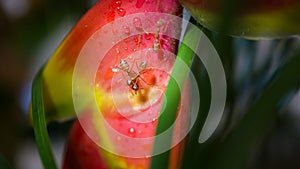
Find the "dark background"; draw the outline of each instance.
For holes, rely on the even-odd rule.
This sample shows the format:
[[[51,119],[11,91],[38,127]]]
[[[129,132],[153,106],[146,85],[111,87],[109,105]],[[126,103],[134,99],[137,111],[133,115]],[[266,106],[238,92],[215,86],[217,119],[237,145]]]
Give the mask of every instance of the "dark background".
[[[39,67],[45,63],[65,36],[73,26],[87,10],[88,10],[96,0],[0,0],[0,108],[0,153],[14,168],[21,169],[37,169],[42,168],[35,144],[33,131],[28,119],[28,109],[30,100],[31,84],[33,78]],[[249,156],[249,163],[248,168],[255,169],[261,168],[268,169],[296,169],[300,168],[300,95],[295,90],[284,102],[278,113],[277,121],[268,131],[262,139],[258,142]],[[242,39],[235,39],[237,46],[250,46],[250,48],[236,48],[235,73],[237,81],[236,88],[238,92],[237,97],[241,103],[246,104],[249,99],[249,92],[256,93],[247,85],[252,84],[243,78],[247,72],[244,65],[250,60],[242,56],[241,53],[249,53],[253,52],[251,46],[258,50],[252,55],[256,55],[255,66],[259,66],[264,60],[260,58],[265,49],[270,47],[274,50],[284,50],[281,44],[284,44],[290,48],[294,46],[299,47],[299,40],[292,38],[293,39],[259,41],[255,42]],[[67,122],[63,124],[58,124],[54,123],[49,126],[49,131],[55,155],[59,164],[61,164],[64,145],[68,130],[72,122]],[[272,60],[276,68],[276,62],[280,56],[274,56]],[[231,118],[233,122],[242,116],[236,115]],[[242,106],[236,109],[237,113]]]
[[[0,99],[0,153],[14,168],[25,169],[34,169],[42,168],[35,145],[33,131],[28,119],[28,111],[30,99],[31,85],[34,75],[42,64],[49,58],[55,49],[73,26],[95,1],[79,0],[0,0]],[[63,132],[60,130],[55,130],[57,124],[52,124],[49,129],[51,134],[54,139],[52,143],[56,151],[57,156],[60,156],[63,151],[63,145],[64,137],[58,137],[61,135],[56,131]],[[63,125],[69,126],[69,123]]]

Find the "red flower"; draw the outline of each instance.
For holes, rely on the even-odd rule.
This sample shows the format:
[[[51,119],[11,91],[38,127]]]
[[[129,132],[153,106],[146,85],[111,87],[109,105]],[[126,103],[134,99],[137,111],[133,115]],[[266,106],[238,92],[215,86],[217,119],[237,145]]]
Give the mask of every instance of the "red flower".
[[[79,100],[81,107],[76,109],[79,116],[72,129],[67,145],[63,169],[98,168],[149,168],[154,139],[142,142],[138,145],[131,139],[136,138],[149,138],[155,136],[157,121],[162,104],[163,98],[173,64],[175,60],[180,29],[181,24],[164,15],[168,14],[180,16],[182,11],[181,6],[174,0],[163,0],[159,1],[149,0],[101,0],[82,18],[62,43],[47,64],[44,70],[44,94],[47,121],[68,119],[75,116],[73,95],[78,102],[76,90],[84,94],[92,91],[93,95],[83,96],[88,99]],[[177,123],[175,123],[173,139],[175,143],[181,141],[182,134],[180,131],[188,126],[188,119],[183,115],[189,112],[188,104],[188,88],[185,87],[178,113]],[[171,154],[170,168],[177,168],[180,164],[180,160],[182,153],[183,141],[172,149]],[[103,52],[103,57],[97,62],[91,62],[78,72],[76,68],[81,57],[97,56]],[[83,74],[88,71],[92,63],[97,66],[93,83]],[[108,30],[112,32],[111,37],[104,38],[105,32],[102,37],[101,30],[110,23],[116,27]],[[127,37],[118,42],[110,41],[121,34],[127,34]],[[88,98],[94,97],[99,111],[95,111]],[[99,115],[103,116],[106,123],[117,132],[115,133],[110,129],[99,119]],[[101,51],[101,47],[113,43],[109,51]],[[114,24],[117,19],[123,20],[122,25]],[[128,20],[134,13],[140,16]],[[80,83],[83,88],[77,89],[76,82]],[[139,34],[132,34],[132,26]],[[152,11],[159,14],[153,16]],[[141,158],[140,154],[148,154]],[[81,79],[74,82],[74,78]],[[144,17],[140,17],[142,12]]]

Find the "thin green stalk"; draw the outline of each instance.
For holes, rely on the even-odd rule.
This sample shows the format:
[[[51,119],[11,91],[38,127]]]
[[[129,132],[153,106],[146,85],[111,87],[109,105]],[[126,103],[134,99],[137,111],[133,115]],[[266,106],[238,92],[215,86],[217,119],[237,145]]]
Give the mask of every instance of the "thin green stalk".
[[[54,159],[48,134],[46,125],[44,107],[43,99],[42,82],[42,74],[43,70],[42,68],[35,78],[33,83],[32,92],[32,104],[33,122],[34,132],[37,145],[38,149],[43,165],[45,169],[57,169],[57,166]]]
[[[184,37],[177,55],[177,57],[172,71],[170,80],[166,90],[165,96],[163,104],[166,107],[160,112],[160,116],[158,120],[158,124],[156,132],[156,136],[157,136],[165,131],[173,124],[176,118],[178,104],[179,104],[181,94],[181,90],[186,80],[191,67],[194,56],[195,55],[193,49],[197,47],[201,37],[201,32],[199,35],[199,29],[194,26],[189,27]],[[167,169],[169,164],[170,149],[166,152],[152,157],[151,165],[151,169]],[[155,155],[160,149],[160,141],[163,141],[165,145],[169,146],[171,149],[172,137],[173,132],[167,139],[163,140],[158,140],[158,137],[155,138],[154,147],[153,151]],[[184,64],[188,69],[183,68],[182,64]]]

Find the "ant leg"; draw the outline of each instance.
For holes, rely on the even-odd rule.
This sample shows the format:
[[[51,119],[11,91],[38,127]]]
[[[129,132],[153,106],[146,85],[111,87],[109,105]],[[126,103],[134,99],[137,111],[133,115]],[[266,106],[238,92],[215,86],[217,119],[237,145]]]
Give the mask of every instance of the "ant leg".
[[[148,83],[144,78],[140,76],[139,79],[141,80],[146,84],[152,87],[156,87],[157,88],[162,89],[162,88],[155,84]]]
[[[168,21],[164,27],[163,29],[163,33],[166,33],[167,32],[170,21]]]
[[[136,57],[134,55],[133,61],[128,72],[126,73],[135,72],[131,70],[133,69],[133,68],[136,63]]]
[[[122,76],[121,78],[117,80],[117,83],[120,83],[123,79],[127,79],[126,78],[123,72],[121,72]],[[127,81],[126,84],[127,86]]]
[[[116,54],[115,58],[115,62],[114,67],[119,67],[117,65],[119,61],[119,57],[120,51],[118,47],[116,49],[117,56]]]
[[[139,83],[139,90],[140,89],[144,89],[142,83]],[[136,84],[138,84],[138,83],[139,82],[137,78]]]
[[[155,86],[147,82],[144,78],[140,77],[139,77],[143,82],[150,86]]]

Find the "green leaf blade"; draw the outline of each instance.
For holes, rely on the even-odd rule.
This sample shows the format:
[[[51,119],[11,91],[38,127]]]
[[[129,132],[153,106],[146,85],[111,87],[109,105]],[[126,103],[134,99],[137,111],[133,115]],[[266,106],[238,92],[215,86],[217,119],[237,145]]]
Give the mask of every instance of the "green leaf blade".
[[[43,98],[42,81],[42,74],[43,70],[42,68],[35,78],[32,89],[32,102],[33,124],[35,137],[38,149],[43,165],[45,169],[57,169],[57,166],[55,162],[47,130],[47,127],[45,117]]]
[[[188,28],[188,29],[184,37],[178,52],[177,56],[166,91],[165,96],[163,103],[166,107],[160,112],[160,116],[158,120],[158,125],[156,131],[156,136],[166,131],[173,124],[176,119],[177,111],[181,96],[181,92],[184,85],[187,79],[195,54],[195,52],[191,49],[196,49],[198,45],[202,35],[196,26],[192,26]],[[170,146],[169,150],[161,154],[152,157],[151,164],[151,169],[165,169],[169,168],[170,152],[171,147],[172,139],[172,135],[170,135],[167,140],[163,140],[165,145]],[[153,150],[154,154],[156,154],[155,152],[159,151],[161,146],[160,144],[161,140],[158,140],[156,137]]]

